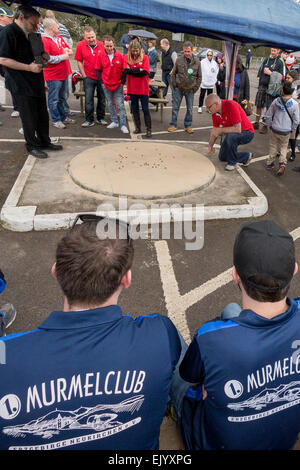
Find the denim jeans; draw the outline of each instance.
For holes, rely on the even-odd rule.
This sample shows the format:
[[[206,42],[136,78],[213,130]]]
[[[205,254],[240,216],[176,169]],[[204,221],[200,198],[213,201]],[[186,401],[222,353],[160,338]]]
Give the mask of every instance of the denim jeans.
[[[240,133],[233,133],[227,134],[225,138],[222,143],[219,154],[219,160],[227,163],[234,166],[237,163],[246,163],[248,160],[250,155],[249,152],[238,152],[236,148],[240,145],[249,143],[253,139],[254,135],[251,131],[247,130]]]
[[[131,103],[131,110],[132,114],[138,114],[139,112],[139,100],[140,100],[144,116],[146,116],[150,115],[149,106],[149,99],[148,95],[138,95],[132,94],[130,95]]]
[[[170,72],[166,72],[162,71],[162,81],[166,84],[166,88],[164,88],[163,94],[163,98],[165,98],[167,94],[169,85],[172,91],[173,90],[171,84],[171,79]]]
[[[105,98],[103,90],[99,80],[97,80],[86,77],[84,79],[85,101],[85,117],[86,121],[90,122],[94,122],[94,98],[95,88],[97,91],[97,103],[96,112],[97,120],[105,119]]]
[[[67,101],[69,97],[69,85],[70,87],[69,80],[69,76],[68,79],[68,86],[66,88],[66,93],[64,99],[64,108],[67,116],[70,112],[70,107]]]
[[[48,95],[48,105],[51,117],[53,122],[63,121],[66,119],[67,115],[64,107],[64,103],[66,95],[67,95],[68,79],[64,80],[51,80],[47,82],[48,90],[49,88]]]
[[[103,89],[105,97],[107,101],[111,120],[113,122],[118,124],[118,119],[115,107],[115,102],[116,104],[117,110],[119,114],[120,122],[120,126],[126,126],[126,115],[124,103],[123,85],[120,85],[116,90],[112,91],[108,90],[103,84]]]
[[[172,116],[170,124],[172,126],[177,127],[177,118],[183,96],[185,96],[186,104],[187,111],[184,120],[184,127],[186,128],[191,127],[192,123],[193,113],[194,92],[183,93],[179,88],[173,89],[172,98]]]

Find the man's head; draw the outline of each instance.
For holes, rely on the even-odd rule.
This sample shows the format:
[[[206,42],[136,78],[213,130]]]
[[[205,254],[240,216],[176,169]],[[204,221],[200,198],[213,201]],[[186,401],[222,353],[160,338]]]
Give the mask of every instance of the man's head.
[[[205,101],[205,105],[207,110],[212,114],[219,113],[221,113],[222,109],[222,102],[218,95],[217,95],[213,93],[209,95],[208,95]]]
[[[282,91],[282,95],[286,97],[293,95],[294,89],[291,82],[287,81],[286,80],[283,84]]]
[[[278,56],[280,49],[276,48],[271,48],[270,53],[272,58],[276,58]]]
[[[109,226],[107,220],[99,221],[87,221],[74,227],[58,243],[56,255],[55,276],[68,302],[68,306],[79,305],[88,308],[102,305],[119,290],[130,285],[130,271],[132,264],[134,251],[132,245],[127,238],[127,227],[118,224]],[[105,230],[107,226],[112,229],[110,233],[110,238],[105,238]]]
[[[286,297],[293,275],[296,274],[298,267],[295,261],[295,251],[293,239],[285,230],[272,221],[266,220],[265,221],[251,222],[244,225],[238,234],[235,241],[233,253],[234,266],[239,280],[250,298],[259,302],[278,302]]]
[[[289,54],[290,53],[286,50],[282,50],[281,53],[281,57],[284,61],[285,62]]]
[[[184,57],[187,59],[191,59],[193,55],[193,44],[191,42],[187,41],[183,43],[183,49]]]
[[[97,41],[96,34],[94,30],[91,26],[85,26],[83,29],[83,36],[86,41],[87,41],[88,45],[96,45]]]
[[[55,13],[51,10],[46,10],[45,14],[45,18],[50,18],[55,20],[56,19],[55,17]]]
[[[206,56],[209,61],[212,61],[213,57],[213,53],[212,50],[208,49],[206,53]]]
[[[45,34],[46,34],[52,37],[55,37],[59,35],[59,26],[55,19],[50,18],[46,18],[43,20],[44,30]]]
[[[108,36],[104,36],[103,41],[105,50],[109,55],[113,54],[114,50],[114,40],[112,36],[106,35]]]
[[[297,80],[298,80],[299,75],[297,71],[295,70],[290,70],[288,71],[287,71],[285,80],[291,83]]]
[[[14,14],[14,19],[20,28],[21,27],[26,34],[34,33],[38,32],[40,23],[40,19],[41,15],[35,8],[28,6],[19,6],[16,10]]]
[[[9,10],[6,8],[0,6],[0,25],[5,27],[6,26],[11,23],[12,23],[13,17],[13,13]]]
[[[163,38],[160,42],[160,44],[161,48],[165,51],[168,51],[169,47],[170,49],[170,44],[168,39],[167,38]]]

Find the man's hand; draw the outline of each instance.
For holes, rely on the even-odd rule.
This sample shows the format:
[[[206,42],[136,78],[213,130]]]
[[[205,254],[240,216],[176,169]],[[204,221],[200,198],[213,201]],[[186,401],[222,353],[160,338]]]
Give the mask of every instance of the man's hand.
[[[273,74],[272,73],[272,71],[270,69],[266,68],[264,68],[264,74],[269,75]]]
[[[43,68],[42,64],[37,64],[34,62],[32,62],[32,63],[28,65],[28,71],[29,71],[33,73],[39,73],[41,72]]]
[[[44,51],[42,54],[43,61],[44,60],[48,62],[50,60],[50,56],[48,52]]]
[[[64,53],[69,55],[73,55],[73,50],[69,48],[64,48]]]
[[[208,148],[208,153],[209,155],[213,155],[215,152],[215,148],[214,147],[209,145]]]

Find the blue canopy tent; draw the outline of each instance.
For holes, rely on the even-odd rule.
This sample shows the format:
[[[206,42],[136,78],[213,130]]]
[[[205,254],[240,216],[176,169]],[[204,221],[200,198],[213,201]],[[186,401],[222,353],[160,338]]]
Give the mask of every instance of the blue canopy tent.
[[[196,0],[67,0],[20,0],[16,3],[24,3],[64,12],[88,15],[110,20],[119,20],[126,22],[178,32],[186,33],[218,39],[229,40],[235,43],[244,43],[256,45],[276,46],[291,50],[300,50],[300,36],[299,32],[300,18],[300,6],[292,0],[235,0]],[[12,3],[6,0],[7,5]]]

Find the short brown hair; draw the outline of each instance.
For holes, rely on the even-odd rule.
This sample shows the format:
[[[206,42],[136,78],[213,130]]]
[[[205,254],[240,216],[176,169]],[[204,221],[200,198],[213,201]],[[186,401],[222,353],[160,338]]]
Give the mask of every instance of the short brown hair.
[[[249,279],[250,283],[247,283],[247,281],[242,281],[243,286],[248,296],[252,299],[259,302],[277,302],[284,299],[287,295],[288,291],[290,287],[290,282],[288,285],[281,289],[276,290],[277,284],[273,279],[262,276],[251,276]],[[266,290],[263,290],[253,287],[254,284],[261,287]],[[268,292],[268,287],[270,290],[274,289],[274,292]]]
[[[188,47],[192,49],[193,49],[193,45],[192,42],[188,41],[186,41],[185,43],[184,41],[183,48],[188,48]]]
[[[105,35],[102,40],[103,40],[103,44],[104,42],[105,41],[112,41],[114,44],[114,38],[110,35]]]
[[[82,30],[82,34],[86,33],[87,31],[87,33],[92,32],[94,32],[94,28],[92,26],[86,25]]]
[[[134,253],[133,246],[125,239],[118,238],[118,232],[116,238],[110,238],[100,239],[97,234],[97,221],[91,221],[77,225],[64,236],[58,244],[56,252],[56,274],[57,280],[70,306],[76,303],[88,305],[100,305],[113,295],[120,285],[122,278],[131,267]]]

